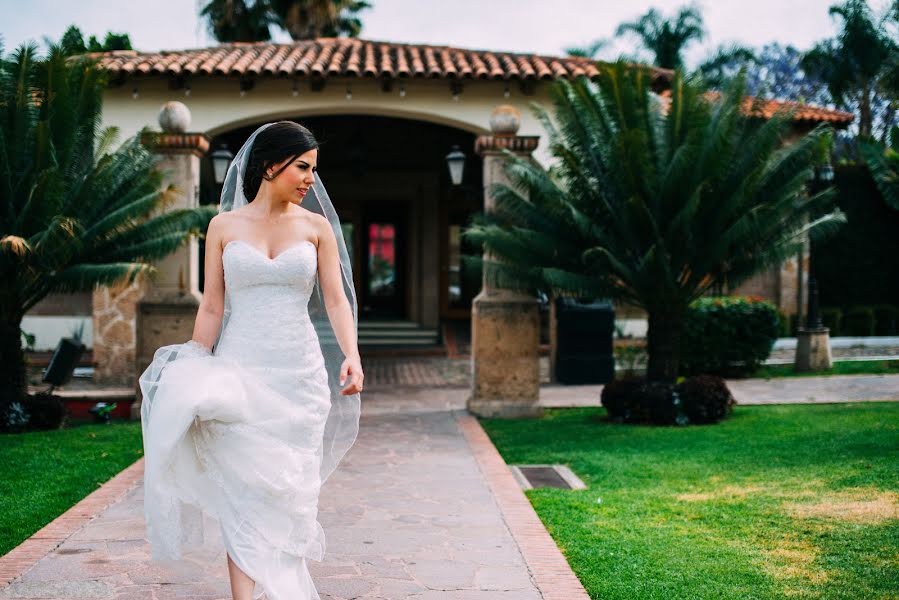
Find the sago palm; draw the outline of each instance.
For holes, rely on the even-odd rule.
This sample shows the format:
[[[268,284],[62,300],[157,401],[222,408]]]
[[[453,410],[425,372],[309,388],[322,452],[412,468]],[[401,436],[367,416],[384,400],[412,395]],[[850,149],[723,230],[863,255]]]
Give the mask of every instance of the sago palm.
[[[21,342],[21,322],[24,314],[50,292],[90,291],[96,286],[134,280],[140,273],[153,273],[152,262],[173,252],[194,233],[204,231],[215,211],[211,208],[162,211],[177,193],[171,186],[162,189],[162,174],[154,168],[155,156],[140,143],[141,134],[115,148],[117,128],[99,129],[104,77],[93,62],[80,58],[68,61],[61,46],[51,46],[46,59],[37,59],[34,44],[21,45],[9,59],[0,59],[0,278],[4,282],[0,291],[0,430],[8,425],[7,412],[12,402],[22,401],[26,392],[25,364]]]
[[[676,72],[667,104],[650,91],[648,72],[620,63],[602,66],[598,84],[583,79],[556,82],[551,89],[554,118],[538,105],[531,105],[547,131],[555,164],[548,172],[533,161],[508,153],[505,165],[510,184],[492,184],[497,210],[481,216],[463,234],[500,260],[485,260],[483,266],[500,287],[547,290],[557,295],[613,298],[644,309],[648,315],[648,378],[671,381],[677,376],[682,321],[689,304],[715,286],[733,286],[797,253],[807,232],[832,230],[844,218],[838,209],[815,219],[808,217],[832,209],[832,193],[805,194],[805,185],[830,135],[827,127],[819,127],[790,144],[782,144],[791,127],[789,115],[779,114],[764,123],[746,115],[742,79],[717,98],[706,94],[697,80]]]

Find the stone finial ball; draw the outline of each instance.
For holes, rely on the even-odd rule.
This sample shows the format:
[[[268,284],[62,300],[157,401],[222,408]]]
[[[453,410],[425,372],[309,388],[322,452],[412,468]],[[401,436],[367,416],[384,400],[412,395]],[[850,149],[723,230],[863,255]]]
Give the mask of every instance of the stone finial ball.
[[[163,132],[170,133],[184,133],[188,130],[191,120],[191,113],[187,106],[181,102],[177,101],[167,101],[161,108],[158,117],[159,124]]]
[[[495,106],[490,116],[489,122],[492,133],[498,135],[515,135],[519,130],[521,119],[520,111],[516,107],[506,104]]]

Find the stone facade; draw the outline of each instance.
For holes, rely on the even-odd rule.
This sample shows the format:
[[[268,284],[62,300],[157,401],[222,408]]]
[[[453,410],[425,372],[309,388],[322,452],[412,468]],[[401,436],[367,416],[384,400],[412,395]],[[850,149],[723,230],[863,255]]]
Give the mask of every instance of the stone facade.
[[[136,313],[137,305],[144,293],[147,284],[139,276],[133,283],[114,286],[98,287],[93,291],[93,344],[94,382],[107,385],[130,385],[134,382],[136,337]]]

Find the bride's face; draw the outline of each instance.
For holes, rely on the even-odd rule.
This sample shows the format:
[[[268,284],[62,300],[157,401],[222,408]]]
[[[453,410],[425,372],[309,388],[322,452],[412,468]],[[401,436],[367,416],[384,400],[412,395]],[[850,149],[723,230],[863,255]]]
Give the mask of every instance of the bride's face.
[[[314,183],[314,172],[317,168],[317,149],[312,149],[297,157],[270,182],[277,197],[284,198],[293,203],[300,204],[308,191]],[[271,166],[271,172],[275,173],[287,163],[288,159]]]

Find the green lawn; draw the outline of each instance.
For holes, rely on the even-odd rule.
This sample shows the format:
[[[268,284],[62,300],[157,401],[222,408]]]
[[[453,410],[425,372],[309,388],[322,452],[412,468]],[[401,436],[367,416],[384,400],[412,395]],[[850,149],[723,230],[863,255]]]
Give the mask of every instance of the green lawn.
[[[809,405],[737,406],[732,418],[720,424],[679,428],[617,425],[603,421],[604,409],[549,409],[544,420],[480,420],[507,463],[567,463],[589,487],[585,490],[536,489],[526,494],[593,599],[676,598],[899,598],[899,402]]]
[[[837,375],[874,374],[899,374],[899,360],[866,361],[848,361],[834,362],[830,370],[821,372],[806,372],[796,373],[793,365],[766,365],[759,368],[751,377],[758,378],[791,377]]]
[[[2,468],[0,479],[0,555],[5,554],[123,469],[142,456],[142,445],[140,421],[96,425],[81,425],[54,431],[43,431],[0,435],[0,464]]]

